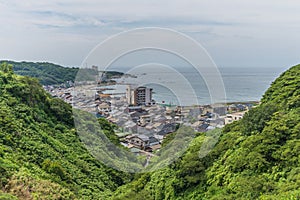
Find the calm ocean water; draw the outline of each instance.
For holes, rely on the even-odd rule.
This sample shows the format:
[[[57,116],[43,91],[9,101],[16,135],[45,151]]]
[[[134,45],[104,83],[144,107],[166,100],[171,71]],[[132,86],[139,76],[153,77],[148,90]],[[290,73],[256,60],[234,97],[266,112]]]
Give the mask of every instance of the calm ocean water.
[[[124,78],[118,81],[120,82],[141,85],[145,85],[153,88],[153,97],[156,101],[158,103],[189,105],[195,104],[195,97],[197,100],[197,104],[203,105],[212,103],[210,92],[208,90],[203,77],[191,68],[178,68],[179,73],[171,70],[163,70],[157,66],[157,69],[152,68],[128,71],[128,73],[136,75],[138,78]],[[220,101],[227,102],[258,101],[273,81],[283,72],[288,68],[253,67],[249,68],[241,67],[240,68],[234,67],[225,67],[223,68],[219,68],[225,88],[226,98]],[[120,91],[124,91],[125,87],[123,86],[116,89]]]

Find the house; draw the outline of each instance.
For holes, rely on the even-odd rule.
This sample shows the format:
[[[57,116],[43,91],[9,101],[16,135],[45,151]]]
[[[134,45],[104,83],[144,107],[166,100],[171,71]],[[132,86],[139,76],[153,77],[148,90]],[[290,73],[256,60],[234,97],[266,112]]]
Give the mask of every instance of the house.
[[[161,130],[163,128],[164,124],[159,122],[157,122],[153,124],[154,129],[157,130]]]
[[[201,125],[202,123],[203,125],[203,121],[197,121],[195,122],[190,126],[195,129]]]
[[[226,115],[227,111],[227,107],[223,106],[215,106],[217,107],[213,107],[213,113],[215,113],[221,116],[222,116]]]
[[[195,129],[196,131],[201,132],[206,132],[208,130],[209,124],[205,123],[202,124],[196,128]]]
[[[127,142],[137,148],[144,150],[152,146],[160,144],[159,140],[156,138],[152,136],[148,137],[150,136],[143,135],[133,134],[135,135],[130,135],[125,138]]]
[[[247,110],[247,106],[246,106],[242,104],[232,104],[228,106],[228,112],[238,112]]]
[[[156,115],[153,120],[155,122],[163,123],[167,121],[167,118],[161,115]]]
[[[239,112],[235,113],[227,114],[225,118],[224,117],[225,123],[225,124],[229,124],[235,121],[242,119],[245,113],[246,112]]]
[[[214,127],[223,127],[225,124],[225,122],[223,118],[216,118],[218,119],[214,119],[210,120],[209,124]]]
[[[176,131],[176,123],[169,123],[171,124],[167,124],[163,126],[161,130],[156,134],[158,135],[165,136],[170,133],[172,133]]]
[[[146,148],[145,151],[150,152],[152,152],[160,149],[161,148],[161,144],[155,144],[157,145],[153,145]]]
[[[110,103],[106,102],[101,102],[103,103],[99,104],[97,108],[99,113],[102,115],[109,115],[109,112],[111,112],[111,107]]]
[[[214,118],[215,116],[215,114],[210,112],[206,112],[205,114],[202,114],[202,117],[209,118]]]
[[[145,146],[148,147],[152,147],[156,145],[159,145],[160,144],[159,140],[152,136],[149,137],[148,145]]]
[[[136,147],[136,148],[143,149],[144,149],[145,146],[147,141],[149,140],[149,137],[144,135],[140,135],[134,134],[135,135],[130,135],[125,138],[128,143]]]
[[[142,115],[144,116],[140,116],[139,123],[141,126],[145,126],[146,124],[151,122],[152,120],[150,115]]]
[[[137,131],[137,126],[135,122],[131,121],[127,121],[123,126],[124,127],[124,131],[129,132],[136,133]]]
[[[152,135],[155,134],[155,130],[153,129],[148,129],[145,127],[137,126],[137,133],[148,135]]]
[[[200,107],[194,107],[196,108],[191,108],[189,113],[189,117],[190,116],[194,118],[198,118],[196,117],[202,113],[200,109],[198,108]]]
[[[125,111],[129,113],[132,112],[137,111],[138,112],[142,112],[143,110],[141,106],[129,106],[128,109],[127,107]]]
[[[153,130],[154,128],[153,124],[151,123],[148,124],[144,127],[149,130]]]
[[[129,114],[132,120],[133,121],[137,123],[139,121],[140,117],[141,116],[148,113],[145,111],[146,112],[141,112],[133,111],[135,112],[130,112]]]

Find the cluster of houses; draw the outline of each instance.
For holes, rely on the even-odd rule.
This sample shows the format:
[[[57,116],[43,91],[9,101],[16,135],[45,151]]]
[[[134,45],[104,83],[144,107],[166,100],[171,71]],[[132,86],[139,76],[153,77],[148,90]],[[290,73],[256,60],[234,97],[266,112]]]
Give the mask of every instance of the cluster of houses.
[[[109,116],[105,116],[110,122],[116,124],[119,128],[116,134],[118,135],[123,145],[129,148],[137,148],[141,150],[153,152],[155,150],[159,149],[162,142],[164,138],[168,134],[172,133],[176,131],[176,123],[167,117],[165,116],[166,108],[162,106],[158,105],[146,106],[130,106],[126,103],[126,99],[122,98],[114,98],[110,103],[110,109]]]
[[[119,98],[115,98],[105,103],[108,115],[105,115],[106,119],[120,127],[120,129],[117,133],[123,145],[129,148],[134,152],[141,152],[139,150],[151,152],[159,150],[164,139],[170,134],[175,132],[180,125],[191,126],[195,132],[206,132],[218,128],[222,128],[226,124],[236,121],[242,118],[245,112],[247,112],[252,106],[252,104],[234,104],[219,106],[210,105],[200,106],[169,106],[156,104],[152,105],[131,106],[127,103],[127,99],[124,97]]]
[[[61,86],[57,87],[53,86],[43,86],[43,88],[47,91],[54,97],[59,98],[70,104],[72,104],[73,98],[73,87],[67,87]]]
[[[65,88],[53,88],[49,87],[44,89],[50,92],[52,96],[60,98],[78,108],[93,113],[98,117],[103,117],[112,123],[116,124],[119,128],[116,133],[120,140],[122,145],[127,146],[133,153],[148,152],[153,152],[159,150],[163,141],[169,134],[174,133],[178,129],[179,125],[185,125],[193,128],[195,132],[205,132],[217,128],[221,128],[225,125],[241,119],[245,113],[252,108],[253,103],[235,103],[227,105],[181,106],[159,105],[152,98],[152,89],[145,87],[134,87],[128,86],[126,92],[126,96],[122,95],[118,96],[103,94],[102,90],[92,85],[82,86],[82,89],[77,89],[75,95],[73,87]]]

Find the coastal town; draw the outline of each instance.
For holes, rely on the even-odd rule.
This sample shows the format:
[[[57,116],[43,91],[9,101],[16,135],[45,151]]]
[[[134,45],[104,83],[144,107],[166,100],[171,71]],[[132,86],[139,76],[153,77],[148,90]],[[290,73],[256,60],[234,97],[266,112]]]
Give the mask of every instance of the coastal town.
[[[174,133],[181,126],[186,126],[190,127],[196,132],[206,132],[217,128],[221,128],[225,125],[241,119],[247,111],[260,102],[226,103],[228,104],[200,105],[182,106],[156,102],[153,96],[153,89],[148,87],[128,84],[122,84],[125,91],[116,93],[114,87],[117,83],[111,79],[108,79],[105,73],[101,73],[99,81],[76,85],[72,82],[59,86],[44,86],[45,90],[49,92],[53,97],[60,98],[74,107],[94,114],[98,118],[104,118],[117,126],[115,133],[118,137],[121,144],[129,149],[132,153],[139,154],[147,152],[152,153],[160,150],[165,138]],[[111,77],[114,79],[118,78],[122,75]]]

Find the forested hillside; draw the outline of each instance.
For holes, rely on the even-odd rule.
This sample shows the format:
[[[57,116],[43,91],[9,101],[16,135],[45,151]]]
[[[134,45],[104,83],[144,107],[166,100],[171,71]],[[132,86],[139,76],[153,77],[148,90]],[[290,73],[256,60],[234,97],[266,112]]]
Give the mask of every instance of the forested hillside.
[[[136,177],[135,181],[119,188],[116,193],[114,199],[211,199],[268,199],[272,200],[277,199],[300,199],[300,64],[290,69],[281,75],[271,86],[266,92],[262,99],[262,104],[249,112],[242,120],[226,126],[222,131],[222,134],[217,144],[207,156],[203,158],[199,155],[199,151],[204,140],[211,140],[212,136],[205,137],[204,135],[200,135],[193,141],[188,150],[182,158],[167,168],[151,173],[143,174]]]
[[[0,199],[101,199],[107,199],[117,187],[129,181],[131,176],[115,171],[104,166],[97,160],[93,158],[80,141],[74,127],[71,106],[58,99],[53,98],[45,92],[36,79],[20,76],[13,73],[11,65],[1,64],[0,69],[0,168],[1,175],[0,178]]]
[[[0,64],[4,63],[11,64],[15,73],[19,75],[32,77],[37,78],[42,85],[58,85],[66,83],[68,81],[72,81],[74,82],[78,72],[79,68],[74,67],[70,68],[61,66],[56,64],[45,62],[24,62],[4,61],[0,61]],[[77,78],[77,82],[82,80],[87,81],[87,80],[94,81],[95,77],[98,73],[92,69],[85,68],[80,70],[80,74]],[[123,75],[123,72],[111,71],[107,71],[105,76],[109,79],[115,76],[119,77]]]
[[[34,77],[38,79],[42,85],[51,85],[60,84],[64,83],[68,81],[74,81],[77,73],[78,72],[78,68],[69,68],[63,67],[59,65],[54,64],[45,62],[24,62],[4,61],[0,61],[0,65],[2,63],[7,63],[12,65],[15,73],[21,75],[25,76]]]
[[[215,132],[203,134],[198,134],[189,147],[188,151],[178,160],[166,168],[150,173],[136,174],[133,181],[131,175],[116,171],[106,167],[92,156],[82,144],[74,128],[72,111],[69,105],[58,99],[53,98],[43,90],[38,80],[14,74],[11,65],[1,64],[0,69],[0,182],[1,186],[0,199],[148,199],[273,199],[300,199],[300,65],[293,67],[281,75],[266,92],[262,99],[262,103],[245,115],[243,119],[225,127],[216,145],[205,157],[201,156],[201,146],[204,140],[208,143],[216,139]],[[110,134],[109,125],[106,134]]]

